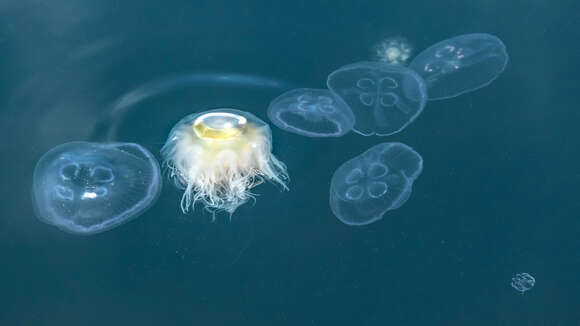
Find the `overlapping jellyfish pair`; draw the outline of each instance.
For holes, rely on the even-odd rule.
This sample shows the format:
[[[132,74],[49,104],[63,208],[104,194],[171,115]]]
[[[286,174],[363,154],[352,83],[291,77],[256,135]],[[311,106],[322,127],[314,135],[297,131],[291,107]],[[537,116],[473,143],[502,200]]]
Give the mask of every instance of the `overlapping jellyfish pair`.
[[[272,101],[268,109],[268,116],[275,125],[284,130],[308,137],[341,137],[352,130],[365,136],[376,135],[386,136],[401,131],[419,115],[427,100],[426,86],[418,74],[405,67],[375,62],[359,62],[339,68],[328,76],[327,83],[328,89],[295,89],[281,95]]]
[[[428,48],[415,57],[407,68],[402,65],[410,53],[410,48],[404,41],[396,39],[383,42],[381,47],[377,47],[379,62],[358,62],[344,66],[330,73],[326,81],[327,89],[295,89],[281,95],[272,101],[268,109],[268,116],[275,125],[286,131],[309,137],[340,137],[352,130],[364,136],[388,136],[402,131],[419,116],[428,100],[437,100],[450,98],[476,90],[489,84],[506,68],[508,57],[505,46],[499,38],[488,34],[467,34],[441,41]],[[369,224],[381,218],[386,211],[398,208],[409,198],[413,182],[422,171],[422,157],[410,147],[399,143],[382,143],[339,166],[332,179],[330,193],[330,206],[335,215],[346,224]]]
[[[42,156],[36,166],[33,178],[33,202],[36,214],[40,220],[70,233],[86,235],[104,232],[136,218],[154,204],[161,190],[160,168],[153,155],[142,146],[134,143],[106,143],[72,142],[57,146]],[[285,165],[271,153],[272,148],[271,133],[268,125],[250,113],[232,109],[217,109],[189,115],[179,121],[171,131],[162,150],[162,155],[173,183],[184,191],[180,206],[185,213],[198,202],[211,212],[222,210],[232,213],[240,206],[253,197],[250,190],[264,181],[271,181],[286,189],[287,174]]]

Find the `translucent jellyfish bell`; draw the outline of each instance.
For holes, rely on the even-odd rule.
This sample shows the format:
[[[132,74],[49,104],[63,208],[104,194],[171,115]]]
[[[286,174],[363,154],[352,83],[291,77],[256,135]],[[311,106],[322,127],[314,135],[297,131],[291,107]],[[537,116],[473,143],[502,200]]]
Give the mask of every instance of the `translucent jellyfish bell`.
[[[271,121],[278,127],[283,130],[304,136],[313,137],[339,137],[347,133],[352,129],[355,119],[351,109],[341,99],[334,96],[330,91],[322,89],[313,89],[303,88],[289,91],[281,95],[272,101],[268,108],[268,115]]]
[[[503,72],[508,62],[508,56],[505,45],[498,37],[489,34],[477,33],[457,36],[437,43],[424,50],[414,58],[409,67],[423,77],[428,88],[429,94],[429,100],[437,100],[451,98],[483,87],[489,84]]]
[[[535,285],[536,281],[534,277],[528,273],[517,273],[512,279],[510,284],[512,288],[523,294],[527,291],[532,289]]]
[[[232,213],[241,205],[253,197],[250,189],[266,180],[280,185],[283,189],[287,189],[286,182],[288,178],[285,165],[272,154],[271,132],[268,125],[250,113],[233,109],[217,109],[186,116],[173,127],[161,152],[165,163],[169,170],[169,176],[177,187],[184,190],[180,206],[185,213],[199,201],[210,211],[222,210]]]
[[[347,225],[366,225],[381,219],[387,211],[399,208],[409,199],[414,181],[422,172],[423,161],[420,155],[410,147],[401,143],[383,143],[374,146],[358,156],[342,164],[335,172],[331,180],[330,195],[330,207],[337,218]]]
[[[424,81],[417,73],[405,67],[377,62],[359,62],[342,67],[333,72],[328,76],[327,85],[331,92],[343,100],[352,110],[355,116],[355,122],[353,130],[365,136],[375,135],[384,136],[393,134],[402,130],[413,121],[423,111],[427,98],[427,93]]]
[[[159,165],[150,152],[138,144],[130,143],[104,143],[72,142],[57,146],[42,156],[35,168],[33,179],[33,201],[36,214],[40,220],[68,232],[86,235],[106,231],[137,217],[151,206],[157,198],[161,190]]]

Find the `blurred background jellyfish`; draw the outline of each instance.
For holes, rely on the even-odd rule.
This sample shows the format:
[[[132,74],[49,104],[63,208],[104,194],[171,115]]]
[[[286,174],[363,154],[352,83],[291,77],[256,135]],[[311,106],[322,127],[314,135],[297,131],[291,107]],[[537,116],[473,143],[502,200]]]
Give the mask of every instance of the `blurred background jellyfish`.
[[[149,208],[156,200],[161,190],[160,173],[159,165],[151,153],[140,145],[132,143],[105,143],[71,142],[57,146],[43,155],[36,165],[33,178],[33,201],[36,214],[41,221],[55,226],[66,232],[85,235],[106,231],[135,218]]]
[[[513,288],[522,294],[531,289],[534,287],[536,281],[534,277],[528,273],[517,273],[512,279],[510,284],[512,288]]]
[[[354,115],[348,105],[329,91],[324,89],[316,89],[302,88],[289,91],[279,96],[271,102],[268,108],[268,115],[271,121],[278,127],[283,130],[304,136],[313,137],[339,137],[349,132],[353,128],[355,120]]]
[[[216,109],[186,116],[173,127],[161,152],[169,172],[169,176],[177,187],[184,190],[181,202],[181,209],[185,213],[199,201],[211,212],[222,210],[231,213],[254,196],[249,190],[266,180],[279,185],[286,190],[288,177],[285,164],[280,161],[272,154],[271,131],[267,124],[250,113],[233,109]]]
[[[412,47],[405,38],[397,37],[387,38],[376,44],[373,48],[374,54],[374,58],[378,61],[390,64],[400,65],[404,65],[411,55],[412,51]]]

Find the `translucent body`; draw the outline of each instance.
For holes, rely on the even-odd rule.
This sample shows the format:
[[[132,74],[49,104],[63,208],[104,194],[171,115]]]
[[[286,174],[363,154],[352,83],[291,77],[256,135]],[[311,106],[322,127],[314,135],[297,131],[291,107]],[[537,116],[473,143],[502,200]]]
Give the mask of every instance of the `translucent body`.
[[[271,153],[271,132],[268,125],[250,113],[233,109],[216,109],[186,116],[173,127],[161,152],[165,163],[169,170],[169,176],[177,187],[185,190],[180,204],[184,214],[199,201],[210,211],[222,210],[232,213],[241,205],[253,197],[250,189],[266,180],[276,183],[287,189],[285,182],[288,178],[285,165]]]
[[[353,114],[349,107],[340,99],[335,97],[328,90],[320,89],[311,89],[303,88],[289,91],[281,95],[272,101],[268,109],[268,116],[273,123],[280,128],[286,131],[310,137],[338,137],[347,133],[352,129],[355,119]]]
[[[412,48],[406,39],[397,37],[393,38],[388,38],[383,40],[374,46],[374,55],[377,60],[389,64],[400,65],[404,65],[411,55]]]
[[[384,136],[393,134],[402,130],[416,118],[423,111],[427,98],[426,88],[422,78],[413,71],[405,67],[377,62],[359,62],[342,67],[330,74],[327,81],[328,88],[337,96],[341,98],[348,104],[355,116],[355,123],[353,130],[365,136],[374,135]]]
[[[522,293],[523,293],[531,289],[535,284],[535,278],[529,274],[527,273],[518,273],[512,278],[511,285],[514,289]]]
[[[489,84],[506,68],[508,57],[505,46],[501,40],[495,36],[488,34],[465,34],[436,43],[419,54],[414,58],[409,67],[423,77],[428,88],[430,100],[436,100],[450,98],[472,91],[476,90]]]
[[[411,193],[414,180],[419,176],[422,171],[423,161],[420,155],[407,145],[400,143],[383,143],[374,146],[358,156],[342,164],[335,172],[331,180],[330,195],[330,207],[337,218],[347,225],[364,225],[372,223],[382,218],[387,211],[397,209],[407,201]]]
[[[72,142],[57,146],[42,156],[35,168],[33,180],[33,200],[36,212],[40,220],[68,232],[79,234],[93,234],[108,230],[137,217],[154,203],[161,189],[159,165],[149,151],[139,145],[131,143],[104,143]]]

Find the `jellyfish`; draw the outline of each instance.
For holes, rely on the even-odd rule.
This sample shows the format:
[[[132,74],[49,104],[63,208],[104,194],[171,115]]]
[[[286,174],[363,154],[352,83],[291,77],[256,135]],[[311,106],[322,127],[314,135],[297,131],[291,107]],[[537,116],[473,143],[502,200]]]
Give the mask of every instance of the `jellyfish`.
[[[168,170],[169,177],[176,186],[184,191],[180,205],[184,214],[199,201],[209,212],[225,211],[231,214],[241,205],[253,197],[252,188],[266,181],[279,185],[284,190],[288,190],[287,184],[288,178],[285,164],[277,159],[271,152],[272,148],[271,131],[267,124],[250,113],[233,109],[224,108],[211,110],[186,116],[177,123],[170,132],[167,141],[161,151],[164,161],[164,165]]]
[[[512,288],[523,294],[524,293],[529,290],[533,288],[535,284],[535,278],[531,275],[527,273],[517,273],[513,278],[512,276],[512,280],[510,284]]]
[[[348,225],[366,225],[382,219],[386,212],[401,207],[410,197],[412,190],[413,183],[421,173],[423,168],[423,160],[420,154],[407,145],[395,142],[377,144],[354,158],[342,164],[335,172],[331,180],[330,195],[330,206],[332,211],[339,220]]]
[[[289,91],[281,95],[272,101],[268,109],[268,115],[271,121],[277,126],[283,130],[304,136],[313,137],[339,137],[349,132],[353,127],[355,120],[354,115],[348,105],[339,98],[334,96],[330,91],[322,89],[316,89],[302,88]]]
[[[375,57],[378,61],[383,62],[389,64],[400,65],[404,65],[411,55],[412,50],[411,46],[405,38],[397,37],[384,39],[373,47]]]
[[[422,111],[427,100],[427,91],[423,79],[415,72],[405,67],[377,62],[357,62],[342,67],[329,74],[327,81],[328,88],[335,96],[343,100],[350,108],[355,115],[354,131],[365,136],[375,135],[382,136],[392,135],[401,131],[416,119]]]
[[[508,62],[508,54],[504,44],[497,36],[481,33],[461,35],[436,43],[420,53],[414,58],[409,67],[417,72],[424,80],[428,90],[430,100],[438,100],[452,98],[481,88],[488,85],[504,71]]]
[[[66,232],[84,235],[99,233],[112,229],[135,218],[147,210],[156,200],[161,190],[160,173],[159,165],[151,153],[140,145],[132,143],[108,143],[70,142],[55,147],[42,156],[36,165],[33,178],[33,201],[35,213],[41,221],[55,226]]]

